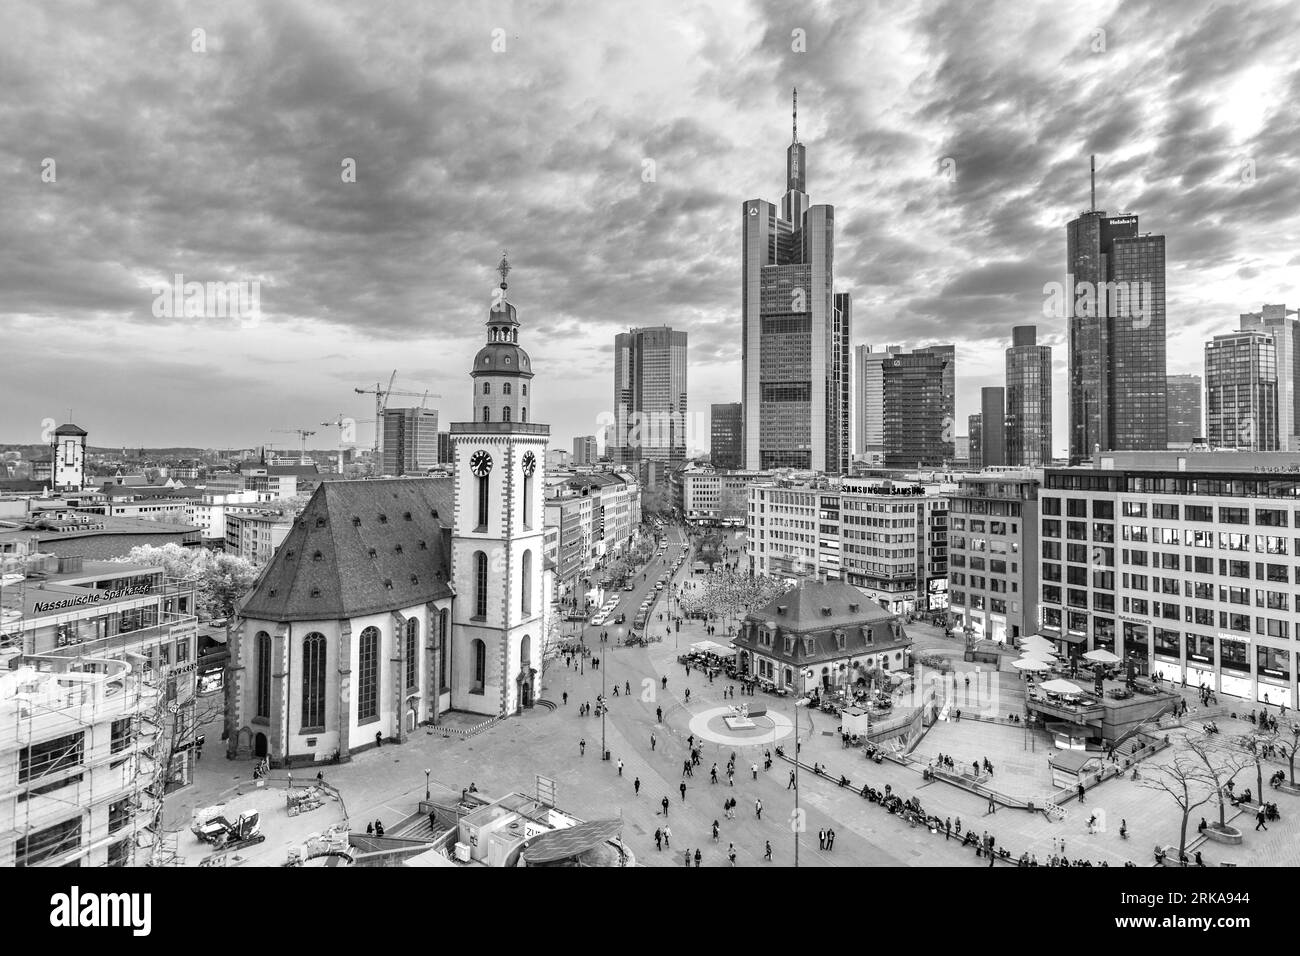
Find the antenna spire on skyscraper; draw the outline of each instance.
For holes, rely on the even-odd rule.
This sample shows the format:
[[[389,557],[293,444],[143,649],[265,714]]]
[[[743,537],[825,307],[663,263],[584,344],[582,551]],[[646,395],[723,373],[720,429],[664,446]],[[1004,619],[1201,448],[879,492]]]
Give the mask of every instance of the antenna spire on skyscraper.
[[[1091,154],[1090,159],[1091,172],[1090,173],[1090,211],[1096,211],[1095,188],[1095,154]]]
[[[798,143],[797,130],[797,87],[793,88],[792,102],[793,106],[792,113],[792,142]]]

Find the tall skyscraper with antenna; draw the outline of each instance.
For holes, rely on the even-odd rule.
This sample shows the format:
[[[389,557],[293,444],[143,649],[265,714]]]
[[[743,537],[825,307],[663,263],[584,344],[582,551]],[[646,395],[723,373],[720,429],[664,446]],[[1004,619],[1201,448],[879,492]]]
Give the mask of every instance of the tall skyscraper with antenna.
[[[1069,458],[1072,465],[1089,459],[1095,451],[1165,449],[1167,441],[1166,383],[1165,236],[1140,233],[1137,214],[1108,217],[1105,211],[1096,209],[1095,162],[1092,158],[1091,207],[1067,224],[1067,313],[1069,352]]]
[[[748,469],[797,468],[844,474],[849,466],[851,300],[848,294],[833,292],[834,206],[810,204],[806,188],[806,147],[797,138],[797,89],[793,101],[792,141],[786,155],[787,186],[780,205],[756,198],[743,203],[742,304],[742,402],[744,409],[744,464]]]

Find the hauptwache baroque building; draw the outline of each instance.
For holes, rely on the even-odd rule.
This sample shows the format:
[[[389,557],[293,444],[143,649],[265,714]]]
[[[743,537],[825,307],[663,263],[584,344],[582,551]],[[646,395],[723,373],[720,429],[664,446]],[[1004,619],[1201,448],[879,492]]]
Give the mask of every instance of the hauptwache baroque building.
[[[455,476],[327,482],[317,490],[244,605],[232,650],[228,747],[233,756],[266,755],[274,765],[343,758],[383,741],[401,740],[422,723],[439,723],[449,712],[505,718],[533,705],[538,693],[543,640],[548,625],[550,582],[543,556],[543,473],[549,426],[530,421],[532,362],[518,343],[517,309],[505,299],[507,264],[503,256],[501,294],[488,315],[488,343],[474,356],[472,421],[450,424]]]

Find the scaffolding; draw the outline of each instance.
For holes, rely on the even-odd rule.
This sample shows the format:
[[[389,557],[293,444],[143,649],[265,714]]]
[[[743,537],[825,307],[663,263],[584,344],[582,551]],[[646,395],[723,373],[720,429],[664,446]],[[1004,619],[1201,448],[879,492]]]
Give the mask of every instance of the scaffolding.
[[[192,590],[192,582],[166,579],[154,595],[160,599],[159,624],[56,648],[38,655],[26,645],[12,613],[4,622],[9,635],[0,651],[8,651],[10,670],[0,670],[0,778],[18,782],[0,795],[0,864],[59,866],[81,861],[107,848],[106,865],[180,865],[175,835],[162,832],[164,798],[170,783],[188,773],[188,755],[196,730],[196,617],[165,611],[181,591]],[[21,609],[26,580],[8,580],[4,588]],[[171,661],[171,651],[179,640],[189,649],[185,660]]]

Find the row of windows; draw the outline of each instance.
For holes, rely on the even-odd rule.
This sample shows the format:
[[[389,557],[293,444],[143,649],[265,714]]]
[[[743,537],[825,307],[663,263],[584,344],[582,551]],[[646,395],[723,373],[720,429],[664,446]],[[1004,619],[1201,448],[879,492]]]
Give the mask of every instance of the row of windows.
[[[505,395],[512,395],[512,385],[509,381],[502,384],[501,393]],[[492,393],[491,384],[490,380],[483,383],[482,393],[486,395]],[[528,385],[525,383],[521,385],[521,393],[524,397],[528,395]]]

